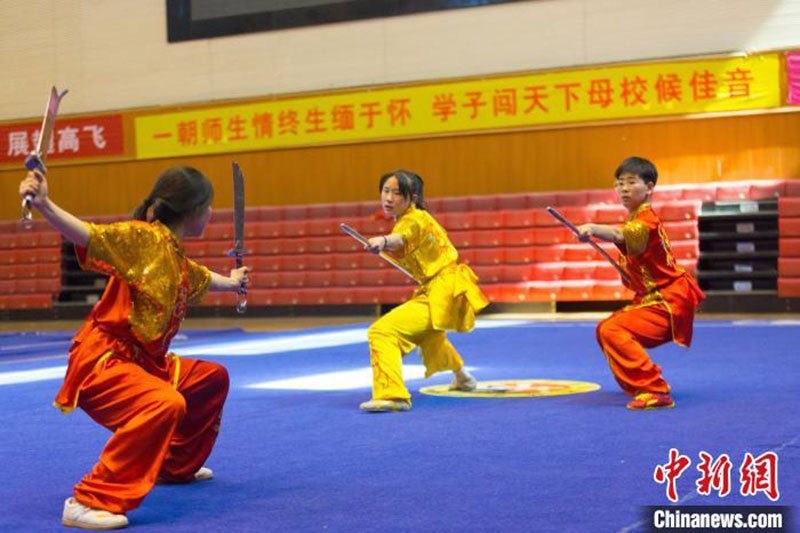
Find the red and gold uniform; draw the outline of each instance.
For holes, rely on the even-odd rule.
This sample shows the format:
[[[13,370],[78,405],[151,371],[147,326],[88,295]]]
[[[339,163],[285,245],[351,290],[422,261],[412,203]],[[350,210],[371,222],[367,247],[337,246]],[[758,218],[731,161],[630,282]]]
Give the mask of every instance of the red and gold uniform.
[[[113,432],[97,464],[74,488],[74,496],[83,505],[122,514],[137,507],[159,477],[175,482],[191,480],[210,453],[217,436],[222,409],[228,391],[228,377],[225,368],[215,363],[179,358],[167,350],[184,317],[188,303],[199,301],[209,288],[211,276],[209,270],[186,258],[180,243],[168,228],[159,222],[128,221],[109,225],[88,224],[89,238],[86,248],[75,247],[82,268],[110,275],[108,286],[77,334],[70,349],[68,370],[54,404],[65,413],[79,406],[93,419]]]
[[[646,392],[664,394],[670,392],[669,384],[662,378],[660,367],[652,362],[645,350],[672,341],[687,348],[691,343],[695,309],[704,296],[692,275],[683,269],[675,260],[663,225],[650,204],[643,204],[632,213],[621,229],[625,242],[617,246],[621,252],[620,264],[631,280],[625,285],[636,293],[632,303],[601,322],[597,328],[597,338],[617,381],[625,392],[632,395]]]
[[[402,235],[404,247],[389,253],[421,283],[410,300],[397,307],[376,321],[369,329],[368,334],[373,372],[373,400],[410,400],[410,395],[402,380],[402,357],[419,345],[427,377],[439,371],[448,370],[457,371],[464,365],[461,357],[446,337],[445,331],[467,332],[474,328],[475,314],[488,305],[488,301],[476,284],[478,278],[468,266],[457,262],[458,252],[449,240],[446,232],[427,211],[418,209],[412,203],[397,220],[391,233]]]

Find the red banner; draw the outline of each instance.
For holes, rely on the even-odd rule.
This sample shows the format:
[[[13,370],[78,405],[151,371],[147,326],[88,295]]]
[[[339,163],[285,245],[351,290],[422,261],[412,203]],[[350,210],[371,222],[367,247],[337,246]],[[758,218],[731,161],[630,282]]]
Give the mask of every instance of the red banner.
[[[87,117],[65,117],[56,120],[46,157],[47,162],[69,159],[88,159],[122,155],[124,151],[122,114]],[[28,154],[35,149],[38,139],[41,122],[32,122],[0,125],[0,164],[18,163],[22,165]]]

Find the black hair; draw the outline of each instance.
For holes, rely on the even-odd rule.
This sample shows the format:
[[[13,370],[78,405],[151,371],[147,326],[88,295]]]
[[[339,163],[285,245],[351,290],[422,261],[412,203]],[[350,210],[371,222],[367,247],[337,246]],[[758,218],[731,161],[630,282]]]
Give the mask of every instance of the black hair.
[[[382,191],[384,184],[389,178],[394,177],[397,179],[400,193],[410,202],[416,194],[415,206],[419,209],[428,210],[424,199],[424,180],[417,174],[408,170],[398,169],[389,173],[385,174],[380,178],[379,191]]]
[[[210,180],[201,172],[193,167],[183,166],[176,166],[165,170],[157,179],[148,197],[134,210],[133,219],[147,222],[147,211],[153,206],[153,218],[172,228],[181,222],[186,217],[200,213],[210,205],[214,196],[213,186]]]
[[[646,183],[652,183],[654,186],[657,182],[658,174],[655,165],[650,161],[644,158],[633,156],[624,160],[615,171],[615,178],[619,178],[623,173],[627,173],[638,176]]]

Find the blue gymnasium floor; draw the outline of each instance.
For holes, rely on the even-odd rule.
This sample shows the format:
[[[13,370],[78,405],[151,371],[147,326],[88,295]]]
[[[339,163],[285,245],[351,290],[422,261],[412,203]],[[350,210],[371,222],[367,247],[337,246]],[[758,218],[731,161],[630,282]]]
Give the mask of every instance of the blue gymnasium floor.
[[[745,453],[778,452],[780,506],[800,503],[800,418],[796,415],[800,390],[800,321],[697,321],[694,347],[688,352],[671,344],[652,351],[673,387],[677,408],[665,411],[631,412],[623,407],[628,398],[619,391],[594,340],[594,322],[483,322],[475,332],[451,337],[479,380],[546,378],[589,381],[603,386],[598,391],[575,395],[507,399],[433,397],[417,393],[421,386],[447,383],[452,376],[441,373],[430,380],[406,378],[415,400],[411,413],[372,415],[358,412],[358,403],[370,397],[365,325],[284,333],[247,333],[237,330],[183,332],[173,346],[182,355],[196,354],[225,364],[233,381],[217,446],[207,464],[215,470],[214,481],[183,486],[158,486],[128,518],[136,531],[560,531],[601,532],[645,530],[640,506],[668,504],[665,487],[653,481],[654,466],[666,463],[671,447],[693,460],[677,484],[682,503],[694,505],[770,505],[766,495],[739,496],[738,469]],[[0,334],[0,416],[3,481],[0,485],[0,531],[52,531],[60,529],[61,507],[73,484],[92,466],[109,434],[80,411],[65,417],[49,406],[59,385],[69,334]],[[694,491],[700,450],[732,458],[731,496],[700,496]],[[418,355],[410,354],[405,365],[419,365]],[[267,381],[272,388],[249,388]]]

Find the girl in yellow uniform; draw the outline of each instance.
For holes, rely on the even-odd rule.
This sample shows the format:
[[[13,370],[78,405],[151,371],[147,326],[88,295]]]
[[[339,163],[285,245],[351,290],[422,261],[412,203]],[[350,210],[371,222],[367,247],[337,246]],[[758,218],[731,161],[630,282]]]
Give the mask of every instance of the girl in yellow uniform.
[[[397,307],[382,317],[369,328],[368,335],[373,373],[373,400],[362,403],[360,409],[371,412],[408,411],[411,407],[410,395],[402,380],[402,357],[419,345],[427,377],[439,371],[450,370],[455,374],[451,388],[458,390],[474,390],[477,382],[465,369],[461,357],[446,337],[445,331],[467,332],[474,328],[475,314],[488,305],[488,301],[476,284],[478,278],[468,266],[458,263],[458,254],[441,225],[424,209],[423,182],[419,176],[406,170],[398,170],[383,176],[380,181],[381,202],[384,212],[396,220],[391,234],[369,238],[368,250],[374,253],[385,251],[414,276],[421,284],[410,300]]]

